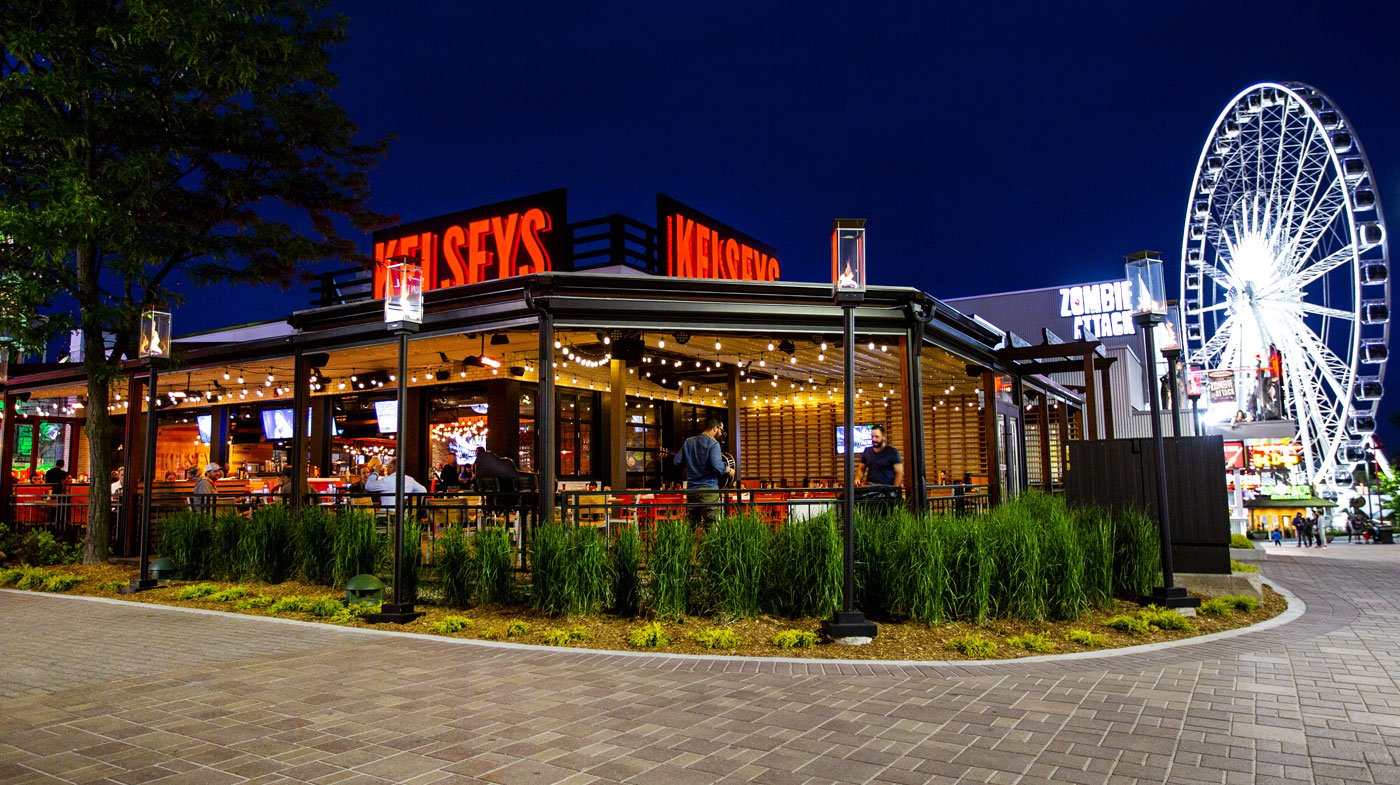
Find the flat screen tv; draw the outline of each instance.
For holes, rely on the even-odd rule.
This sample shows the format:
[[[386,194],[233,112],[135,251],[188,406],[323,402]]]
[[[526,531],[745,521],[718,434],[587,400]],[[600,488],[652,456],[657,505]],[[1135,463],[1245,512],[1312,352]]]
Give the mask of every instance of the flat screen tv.
[[[209,444],[211,440],[212,419],[212,415],[204,414],[206,415],[197,415],[196,419],[198,435],[198,441],[202,444]]]
[[[397,426],[398,404],[397,400],[381,400],[374,403],[378,425],[378,429],[380,434],[397,433]]]
[[[873,425],[868,424],[855,424],[854,429],[855,452],[859,454],[872,445],[872,439],[871,434]],[[838,425],[836,429],[836,453],[840,455],[845,453],[845,427]]]
[[[261,411],[264,437],[269,440],[281,440],[293,438],[294,434],[292,415],[292,408],[284,409],[270,409]]]

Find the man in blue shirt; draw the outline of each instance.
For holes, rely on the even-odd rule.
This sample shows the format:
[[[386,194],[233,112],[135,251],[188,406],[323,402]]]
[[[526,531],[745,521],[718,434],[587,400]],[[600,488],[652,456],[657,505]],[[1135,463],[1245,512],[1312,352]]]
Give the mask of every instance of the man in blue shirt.
[[[675,464],[685,467],[689,506],[689,517],[692,524],[719,522],[721,515],[719,481],[722,476],[733,476],[735,471],[723,458],[719,440],[724,434],[724,424],[715,418],[708,418],[701,433],[687,439],[674,459]]]

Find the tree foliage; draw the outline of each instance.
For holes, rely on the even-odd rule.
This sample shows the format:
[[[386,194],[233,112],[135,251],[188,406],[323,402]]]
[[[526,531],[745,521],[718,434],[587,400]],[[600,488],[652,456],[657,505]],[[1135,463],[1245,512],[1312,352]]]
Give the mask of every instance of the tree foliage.
[[[337,82],[329,67],[330,49],[345,38],[346,21],[315,0],[0,0],[0,235],[4,235],[3,272],[46,283],[17,295],[12,322],[30,343],[38,339],[33,313],[47,311],[50,331],[67,315],[84,331],[92,476],[105,478],[109,461],[108,385],[118,377],[120,358],[132,356],[140,309],[149,304],[172,305],[175,280],[291,284],[308,263],[330,258],[364,261],[346,230],[368,231],[386,220],[367,208],[368,174],[386,143],[358,143],[355,127],[330,95]],[[105,558],[109,528],[106,483],[95,482],[90,499],[88,561]],[[104,332],[113,340],[110,352],[104,347]]]

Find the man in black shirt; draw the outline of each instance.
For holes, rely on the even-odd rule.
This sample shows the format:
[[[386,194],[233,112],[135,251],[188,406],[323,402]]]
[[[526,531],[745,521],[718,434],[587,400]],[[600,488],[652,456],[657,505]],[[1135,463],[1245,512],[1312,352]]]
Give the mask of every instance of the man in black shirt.
[[[871,447],[866,448],[860,456],[857,477],[857,485],[877,485],[902,486],[904,468],[899,451],[888,443],[885,427],[877,424],[871,427]]]
[[[55,466],[47,471],[44,476],[45,483],[51,486],[53,495],[61,494],[65,492],[64,486],[69,479],[70,475],[64,468],[65,462],[61,459],[55,462]]]

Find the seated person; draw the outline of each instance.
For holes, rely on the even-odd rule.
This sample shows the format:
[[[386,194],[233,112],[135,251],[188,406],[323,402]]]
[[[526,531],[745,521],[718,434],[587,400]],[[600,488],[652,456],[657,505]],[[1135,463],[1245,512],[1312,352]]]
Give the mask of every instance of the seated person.
[[[392,508],[396,502],[397,473],[398,469],[396,460],[389,463],[380,469],[384,473],[374,475],[366,481],[365,488],[367,492],[380,495],[381,505]],[[427,494],[427,489],[413,478],[405,474],[404,479],[404,494]]]

